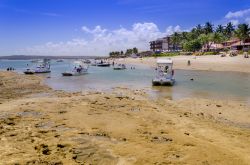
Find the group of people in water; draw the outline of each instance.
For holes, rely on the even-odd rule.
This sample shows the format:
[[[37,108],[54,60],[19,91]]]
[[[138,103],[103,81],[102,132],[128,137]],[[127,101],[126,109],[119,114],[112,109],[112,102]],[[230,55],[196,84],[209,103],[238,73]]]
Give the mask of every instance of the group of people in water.
[[[16,69],[12,67],[9,67],[5,70],[10,71],[14,71]]]
[[[76,70],[76,72],[80,73],[82,70],[83,69],[81,65],[78,66],[80,67],[76,67],[75,65],[74,70]]]

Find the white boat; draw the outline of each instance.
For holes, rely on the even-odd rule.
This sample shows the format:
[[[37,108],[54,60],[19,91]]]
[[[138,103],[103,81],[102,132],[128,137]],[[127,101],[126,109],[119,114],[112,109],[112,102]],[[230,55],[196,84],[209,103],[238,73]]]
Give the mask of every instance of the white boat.
[[[92,63],[91,62],[89,59],[85,59],[84,61],[83,59],[83,63],[88,64]]]
[[[111,64],[109,62],[102,60],[97,60],[99,61],[95,61],[96,66],[101,67],[109,67]]]
[[[156,76],[152,81],[152,83],[154,86],[165,85],[173,86],[175,82],[175,79],[172,77],[174,77],[173,62],[171,59],[163,58],[159,58],[161,59],[157,59],[157,61]]]
[[[64,60],[62,59],[60,59],[55,62],[64,62]]]
[[[102,67],[109,67],[110,65],[111,64],[106,62],[103,62],[99,63],[95,66]]]
[[[125,70],[126,68],[125,64],[119,64],[113,67],[115,68],[112,69],[117,70]]]
[[[50,63],[49,61],[51,60],[47,59],[44,59],[42,62],[38,63],[35,69],[32,69],[28,68],[23,72],[26,74],[34,74],[45,73],[49,73],[51,72],[50,67]]]
[[[62,75],[65,76],[78,76],[83,75],[88,73],[88,65],[83,65],[85,64],[81,61],[77,61],[73,62],[74,67],[73,68],[71,71],[67,72],[63,72]]]

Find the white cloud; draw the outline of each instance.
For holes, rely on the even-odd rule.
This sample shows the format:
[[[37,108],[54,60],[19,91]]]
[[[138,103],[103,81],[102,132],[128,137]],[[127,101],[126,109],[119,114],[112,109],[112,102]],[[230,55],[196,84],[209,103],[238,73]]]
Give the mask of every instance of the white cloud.
[[[232,11],[228,12],[225,16],[225,18],[224,22],[231,22],[236,26],[241,23],[246,23],[250,24],[250,7],[249,9],[241,10],[233,12]]]
[[[242,10],[234,12],[231,12],[231,11],[226,14],[225,18],[229,19],[236,18],[240,18],[245,16],[249,14],[250,14],[250,9],[245,9],[247,10]]]
[[[165,32],[161,32],[156,24],[152,23],[134,23],[131,29],[127,29],[122,27],[118,29],[112,30],[105,29],[98,25],[92,29],[85,26],[81,28],[84,34],[90,35],[90,39],[82,38],[73,39],[69,41],[56,43],[50,42],[42,45],[34,46],[24,49],[18,52],[19,54],[38,55],[89,55],[87,56],[96,55],[100,56],[104,55],[108,55],[108,52],[113,51],[124,50],[130,48],[136,47],[140,50],[149,50],[149,41],[154,40],[160,37],[163,37],[172,33],[181,31],[180,26],[169,26]]]
[[[230,20],[231,23],[235,26],[236,26],[240,23],[239,20]]]
[[[245,19],[245,22],[250,25],[250,17],[249,17]]]
[[[174,32],[178,32],[182,31],[179,25],[175,26],[176,27],[171,26],[167,27],[166,32],[166,34],[170,35],[174,33]]]
[[[82,27],[82,31],[88,33],[95,34],[99,34],[107,32],[107,29],[101,29],[103,28],[99,25],[97,26],[92,30],[85,26]]]

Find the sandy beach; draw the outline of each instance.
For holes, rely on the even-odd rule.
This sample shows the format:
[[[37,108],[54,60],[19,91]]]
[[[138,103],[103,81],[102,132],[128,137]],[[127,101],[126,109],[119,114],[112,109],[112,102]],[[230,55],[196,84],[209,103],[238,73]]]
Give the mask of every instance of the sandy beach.
[[[124,88],[116,88],[107,93],[92,92],[76,93],[68,93],[60,91],[55,91],[44,85],[41,77],[20,75],[12,72],[0,72],[0,129],[0,164],[58,164],[117,164],[121,165],[134,164],[180,164],[223,165],[240,165],[249,164],[250,160],[250,107],[239,102],[198,99],[187,99],[176,101],[165,99],[151,100],[143,90],[132,90]]]
[[[243,56],[239,55],[235,57],[228,57],[230,56],[225,57],[221,57],[218,55],[208,55],[206,56],[179,56],[171,57],[174,63],[174,69],[195,70],[199,70],[220,71],[228,71],[243,72],[250,73],[250,59],[243,58]],[[116,62],[121,61],[127,64],[145,64],[151,66],[155,66],[156,64],[156,58],[150,57],[146,58],[138,59],[130,58],[116,60]],[[191,62],[191,66],[186,65],[189,59]]]

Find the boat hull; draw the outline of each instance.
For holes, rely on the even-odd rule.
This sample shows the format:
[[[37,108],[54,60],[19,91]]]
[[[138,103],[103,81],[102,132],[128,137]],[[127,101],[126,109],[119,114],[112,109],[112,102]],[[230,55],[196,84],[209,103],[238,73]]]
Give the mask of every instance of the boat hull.
[[[112,68],[115,70],[125,70],[127,68]]]
[[[110,67],[110,64],[97,64],[98,67]]]
[[[51,73],[51,71],[24,71],[24,74],[28,74],[29,75],[34,74],[38,74]]]
[[[152,81],[152,85],[155,86],[173,86],[175,83],[175,79],[153,79]]]
[[[24,71],[24,74],[31,75],[35,73],[31,71]]]
[[[73,76],[73,74],[71,73],[62,73],[62,76]]]
[[[61,76],[79,76],[87,74],[87,72],[77,73],[65,72],[61,74],[63,75]]]

